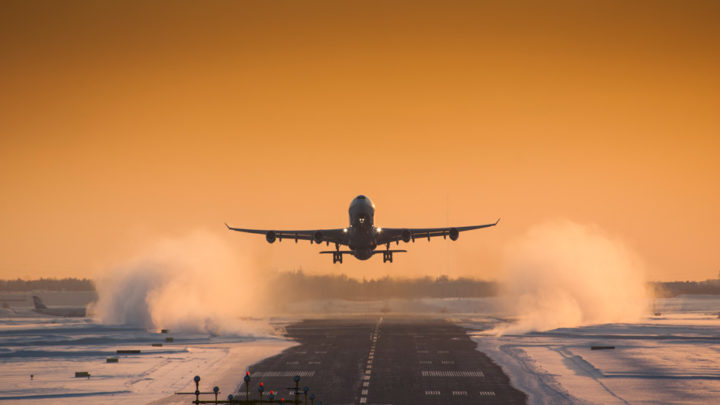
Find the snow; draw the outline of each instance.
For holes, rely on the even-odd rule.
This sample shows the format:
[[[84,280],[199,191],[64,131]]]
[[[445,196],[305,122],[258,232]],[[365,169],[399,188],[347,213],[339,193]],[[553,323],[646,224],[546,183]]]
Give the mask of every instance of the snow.
[[[720,307],[720,297],[693,296],[659,300],[654,305],[661,315],[648,317],[639,323],[605,324],[505,336],[494,336],[489,330],[499,323],[495,319],[479,317],[462,319],[462,325],[476,329],[469,334],[478,344],[477,349],[489,355],[509,375],[514,386],[528,394],[530,404],[588,403],[607,404],[700,404],[717,403],[720,396],[720,322],[717,312]],[[614,346],[614,349],[592,350],[590,346]]]
[[[685,296],[654,301],[653,314],[636,323],[616,323],[557,329],[518,335],[496,336],[489,331],[509,321],[495,298],[355,301],[332,300],[300,303],[282,318],[274,318],[275,325],[292,322],[307,316],[339,316],[387,313],[445,317],[471,329],[469,334],[479,347],[505,370],[514,386],[528,394],[530,404],[590,403],[607,404],[716,404],[720,395],[720,296]],[[235,391],[248,366],[282,351],[296,343],[272,337],[230,336],[170,332],[166,334],[134,327],[100,325],[89,320],[45,317],[20,308],[13,308],[11,317],[0,318],[0,403],[71,404],[82,398],[105,404],[135,403],[188,404],[188,397],[174,393],[194,391],[192,376],[201,375],[201,390],[210,391],[214,385],[220,386],[222,398]],[[119,349],[141,349],[141,354],[125,355],[115,353]],[[89,371],[90,379],[73,377],[76,371]],[[615,346],[608,350],[592,350],[590,346]],[[119,363],[106,363],[107,357],[119,357]],[[174,337],[174,342],[166,344],[165,337]],[[163,347],[152,347],[151,343],[163,343]]]
[[[214,385],[220,386],[223,396],[234,391],[249,365],[274,355],[295,344],[282,339],[241,336],[214,337],[202,334],[174,333],[164,334],[126,326],[107,326],[94,323],[88,319],[53,318],[35,316],[0,319],[0,403],[16,403],[71,404],[82,398],[108,404],[132,403],[187,404],[189,399],[174,392],[195,391],[192,379],[195,375],[201,376],[201,390],[210,391]],[[141,354],[117,354],[117,349],[141,349]],[[91,378],[75,378],[75,371],[88,371]],[[106,363],[108,357],[118,357],[119,363]],[[165,342],[165,337],[172,337],[175,342]],[[162,343],[162,347],[153,347],[151,343]]]

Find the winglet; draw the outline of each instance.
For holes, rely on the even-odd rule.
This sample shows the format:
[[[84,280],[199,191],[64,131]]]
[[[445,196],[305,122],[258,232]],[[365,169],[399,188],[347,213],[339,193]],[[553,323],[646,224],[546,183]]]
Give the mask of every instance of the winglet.
[[[498,218],[496,222],[495,223],[496,226],[499,222],[501,218]]]
[[[227,223],[224,223],[228,230],[232,230],[231,229]]]

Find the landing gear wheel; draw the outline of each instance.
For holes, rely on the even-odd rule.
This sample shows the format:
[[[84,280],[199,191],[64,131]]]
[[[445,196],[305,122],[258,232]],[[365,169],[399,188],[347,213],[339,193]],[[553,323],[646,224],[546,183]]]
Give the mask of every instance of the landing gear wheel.
[[[338,252],[334,252],[333,255],[333,264],[338,263],[342,264],[342,253]]]
[[[383,252],[383,263],[390,261],[392,264],[393,260],[392,252],[388,251],[384,251],[386,252]]]

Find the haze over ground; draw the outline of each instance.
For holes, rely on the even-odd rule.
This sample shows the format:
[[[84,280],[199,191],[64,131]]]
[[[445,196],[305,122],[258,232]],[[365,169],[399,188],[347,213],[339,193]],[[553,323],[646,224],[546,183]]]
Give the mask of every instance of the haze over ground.
[[[597,226],[635,251],[644,260],[649,280],[714,278],[720,268],[720,158],[720,4],[711,1],[565,2],[302,2],[205,2],[201,8],[191,2],[5,2],[0,5],[0,246],[0,278],[97,276],[161,238],[183,238],[199,229],[215,233],[259,269],[302,269],[311,273],[345,272],[352,276],[448,274],[498,278],[505,248],[532,226],[556,217]],[[267,246],[263,238],[226,232],[222,223],[261,228],[321,228],[346,226],[349,200],[362,192],[376,202],[378,226],[473,225],[504,217],[499,227],[462,234],[458,242],[418,240],[391,265],[350,259],[339,267],[306,243]]]

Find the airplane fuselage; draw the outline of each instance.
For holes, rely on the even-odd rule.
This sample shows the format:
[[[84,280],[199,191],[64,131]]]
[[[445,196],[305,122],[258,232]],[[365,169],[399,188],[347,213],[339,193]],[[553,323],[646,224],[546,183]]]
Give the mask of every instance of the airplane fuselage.
[[[374,227],[374,205],[370,199],[363,195],[361,195],[352,200],[349,209],[349,213],[350,227],[348,228],[348,237],[349,241],[348,246],[356,258],[362,260],[366,260],[372,257],[374,249],[377,247],[377,240],[378,228]]]

